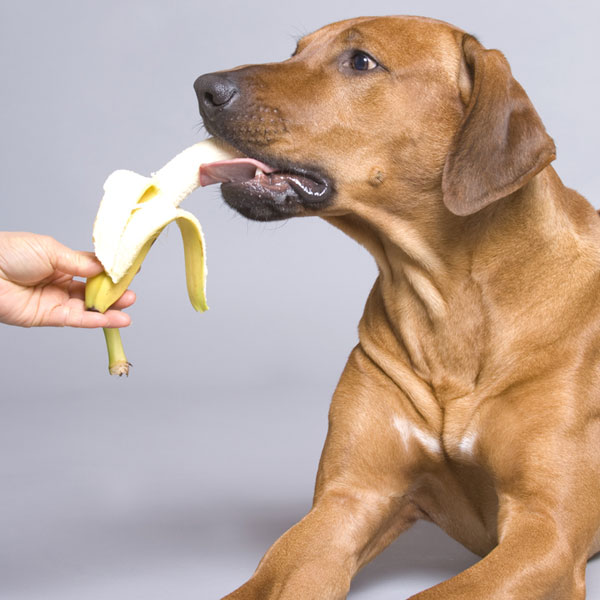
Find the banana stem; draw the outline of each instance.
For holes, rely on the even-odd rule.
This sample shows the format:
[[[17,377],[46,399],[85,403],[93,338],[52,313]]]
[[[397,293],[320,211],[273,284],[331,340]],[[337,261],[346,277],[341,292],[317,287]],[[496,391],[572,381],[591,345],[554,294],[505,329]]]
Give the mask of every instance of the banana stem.
[[[103,330],[107,346],[109,361],[109,373],[112,375],[116,375],[120,376],[124,375],[128,375],[131,364],[128,361],[124,351],[119,329],[117,328],[103,328]]]

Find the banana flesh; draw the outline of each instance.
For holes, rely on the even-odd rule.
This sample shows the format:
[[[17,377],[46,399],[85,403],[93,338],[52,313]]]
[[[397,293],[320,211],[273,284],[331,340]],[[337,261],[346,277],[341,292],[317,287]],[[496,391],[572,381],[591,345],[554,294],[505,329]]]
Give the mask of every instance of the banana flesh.
[[[104,185],[104,193],[93,228],[94,252],[106,270],[97,276],[87,279],[85,295],[86,308],[104,312],[123,294],[139,270],[152,244],[168,224],[175,220],[181,233],[184,248],[187,288],[190,301],[195,310],[204,311],[208,309],[205,292],[206,272],[204,236],[200,224],[194,215],[177,207],[200,183],[199,168],[201,164],[241,157],[236,150],[211,137],[181,152],[157,172],[148,177],[126,170],[118,170],[109,175]],[[129,364],[126,360],[118,332],[105,332],[109,353],[109,371],[113,374],[128,374]]]
[[[119,170],[112,173],[104,183],[104,195],[98,211],[93,230],[93,237],[96,255],[114,283],[118,282],[129,268],[146,241],[160,226],[164,226],[176,218],[175,210],[184,199],[200,185],[199,165],[207,163],[243,156],[220,140],[210,138],[185,149],[149,178],[131,171]]]

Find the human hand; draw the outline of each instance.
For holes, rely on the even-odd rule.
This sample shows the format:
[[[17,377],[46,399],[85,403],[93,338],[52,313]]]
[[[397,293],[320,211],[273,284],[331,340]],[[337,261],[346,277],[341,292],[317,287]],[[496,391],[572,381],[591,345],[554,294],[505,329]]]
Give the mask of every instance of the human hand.
[[[130,317],[119,310],[130,306],[135,300],[135,295],[130,289],[105,313],[86,311],[84,303],[85,283],[74,279],[74,276],[90,277],[102,272],[103,268],[93,253],[72,250],[49,236],[20,232],[0,232],[0,322],[26,327],[37,326],[65,326],[91,328],[100,327],[127,327],[130,323]]]

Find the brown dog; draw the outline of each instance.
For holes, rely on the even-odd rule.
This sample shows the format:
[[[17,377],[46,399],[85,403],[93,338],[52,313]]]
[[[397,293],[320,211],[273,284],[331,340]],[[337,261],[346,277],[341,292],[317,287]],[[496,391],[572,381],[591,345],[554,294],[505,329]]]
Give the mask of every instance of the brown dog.
[[[333,24],[303,38],[290,60],[202,76],[195,84],[206,129],[244,151],[262,171],[253,176],[223,176],[222,194],[228,203],[248,217],[260,220],[319,215],[367,247],[380,269],[359,326],[359,343],[351,354],[331,403],[329,431],[319,468],[312,511],[271,546],[252,578],[227,600],[340,600],[346,597],[354,574],[418,519],[431,520],[483,559],[457,576],[413,597],[420,600],[577,600],[584,598],[586,560],[600,549],[600,219],[586,199],[564,186],[551,165],[556,147],[500,51],[486,50],[475,38],[445,23],[417,17],[360,18]]]

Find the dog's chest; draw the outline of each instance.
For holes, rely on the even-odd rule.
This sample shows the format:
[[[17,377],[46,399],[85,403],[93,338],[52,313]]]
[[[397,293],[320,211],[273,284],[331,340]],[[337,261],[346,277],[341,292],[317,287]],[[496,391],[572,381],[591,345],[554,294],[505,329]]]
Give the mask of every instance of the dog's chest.
[[[472,463],[477,462],[480,451],[481,427],[480,416],[471,400],[465,399],[454,403],[445,410],[441,438],[445,454],[454,461]]]
[[[393,419],[393,427],[399,437],[400,442],[405,450],[418,449],[435,460],[439,460],[445,457],[454,461],[473,464],[477,462],[480,451],[480,440],[479,417],[471,415],[468,419],[461,418],[461,414],[457,414],[455,418],[446,418],[441,432],[435,433],[419,423],[400,415],[396,415]]]

